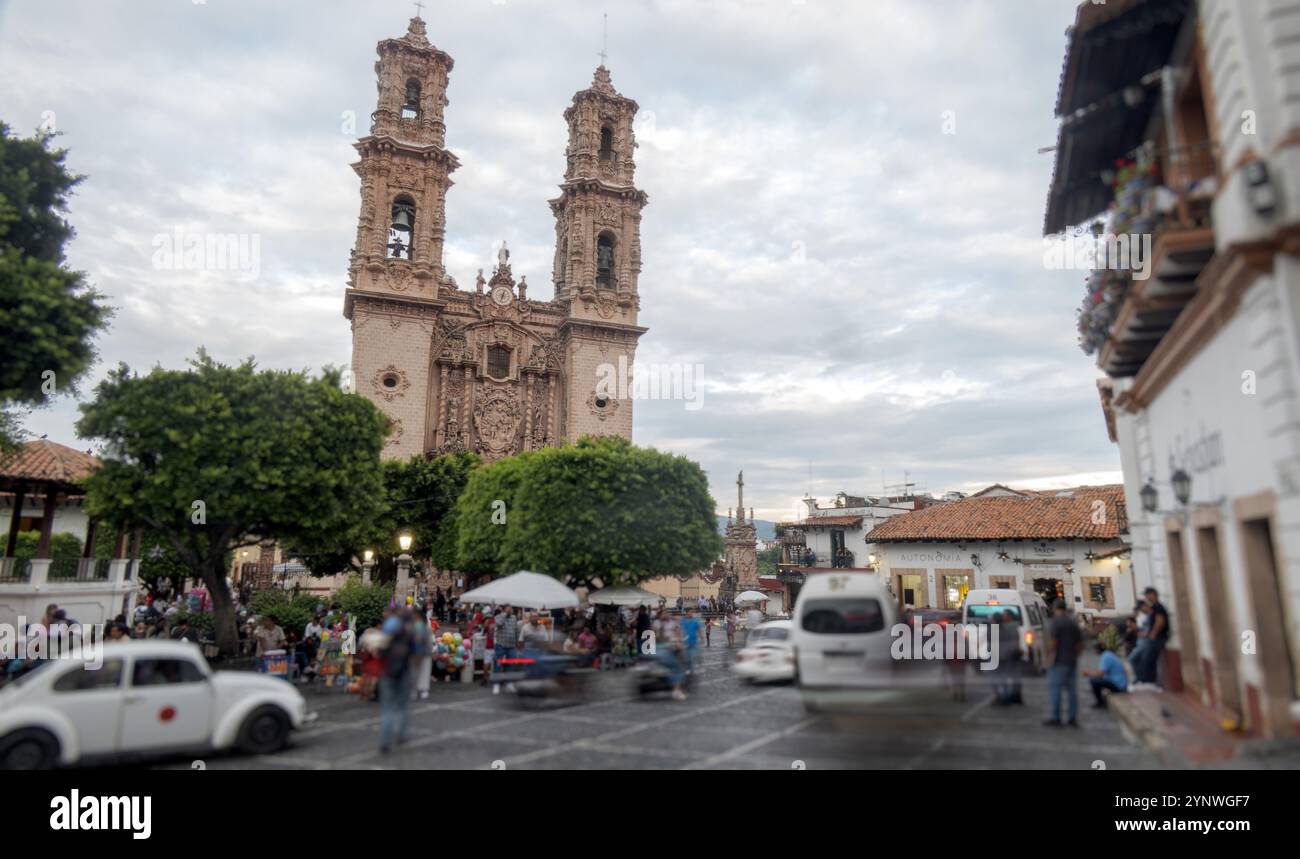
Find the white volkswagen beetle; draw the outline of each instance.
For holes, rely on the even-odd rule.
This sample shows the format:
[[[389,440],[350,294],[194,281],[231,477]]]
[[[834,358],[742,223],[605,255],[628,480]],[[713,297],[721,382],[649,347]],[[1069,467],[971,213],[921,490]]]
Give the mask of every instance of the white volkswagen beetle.
[[[293,686],[281,679],[249,672],[211,670],[196,644],[180,641],[148,640],[104,643],[101,664],[97,668],[82,660],[52,659],[0,690],[0,769],[36,769],[125,755],[237,749],[253,754],[271,753],[284,745],[291,730],[301,728],[307,719],[305,699]]]

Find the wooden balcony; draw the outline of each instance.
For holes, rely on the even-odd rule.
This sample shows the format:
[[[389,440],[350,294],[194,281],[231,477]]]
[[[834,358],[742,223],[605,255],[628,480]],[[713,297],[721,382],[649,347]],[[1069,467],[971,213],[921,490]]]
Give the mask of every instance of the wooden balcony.
[[[1178,209],[1160,227],[1153,243],[1150,276],[1144,280],[1135,280],[1120,308],[1107,340],[1099,352],[1097,365],[1111,377],[1127,377],[1136,375],[1196,293],[1198,278],[1215,254],[1215,237],[1208,215],[1210,199],[1181,201]]]

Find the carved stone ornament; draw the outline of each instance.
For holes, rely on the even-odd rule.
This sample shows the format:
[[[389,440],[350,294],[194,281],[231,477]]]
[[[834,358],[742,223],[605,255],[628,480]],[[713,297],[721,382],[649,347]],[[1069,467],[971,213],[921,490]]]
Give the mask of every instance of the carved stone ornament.
[[[501,454],[509,450],[514,446],[521,416],[519,406],[514,397],[504,392],[490,394],[476,403],[474,411],[474,427],[481,445],[487,451],[494,454]]]
[[[391,364],[375,372],[371,380],[372,389],[387,401],[391,402],[398,397],[404,396],[411,386],[410,382],[405,372]]]
[[[403,422],[399,419],[390,418],[389,421],[391,431],[385,443],[388,446],[399,446],[404,432]]]
[[[410,289],[413,284],[413,278],[412,269],[409,263],[393,261],[389,260],[387,267],[387,285],[396,292],[404,292]]]
[[[587,400],[587,406],[592,414],[602,421],[606,420],[617,412],[620,406],[620,401],[613,397],[599,395],[596,391],[592,391]]]

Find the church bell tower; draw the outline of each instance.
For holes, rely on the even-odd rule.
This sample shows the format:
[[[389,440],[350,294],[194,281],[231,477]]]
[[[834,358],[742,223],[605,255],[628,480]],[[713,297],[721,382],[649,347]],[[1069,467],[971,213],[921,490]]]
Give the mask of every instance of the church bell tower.
[[[576,417],[570,432],[571,439],[583,434],[631,436],[633,402],[624,390],[614,399],[595,390],[613,367],[633,367],[636,343],[645,329],[636,325],[640,302],[638,282],[641,268],[640,214],[649,197],[635,186],[635,134],[633,124],[639,105],[616,91],[607,67],[597,67],[591,87],[576,93],[564,115],[569,130],[565,174],[560,196],[549,202],[556,221],[556,245],[553,274],[556,301],[567,305],[566,335],[573,377],[568,394],[568,411]]]

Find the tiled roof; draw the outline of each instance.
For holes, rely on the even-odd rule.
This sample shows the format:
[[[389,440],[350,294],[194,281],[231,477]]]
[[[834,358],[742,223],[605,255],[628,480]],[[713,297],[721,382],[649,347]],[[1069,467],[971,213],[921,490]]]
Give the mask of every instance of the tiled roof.
[[[1027,493],[1023,496],[976,496],[893,517],[878,525],[865,537],[869,542],[1031,539],[1035,540],[1068,539],[1113,540],[1128,529],[1123,487],[1117,484]],[[1104,502],[1105,516],[1098,516],[1093,501]]]
[[[77,485],[100,467],[100,460],[94,456],[48,440],[38,440],[24,444],[9,457],[0,457],[0,478],[16,481],[48,482]]]

